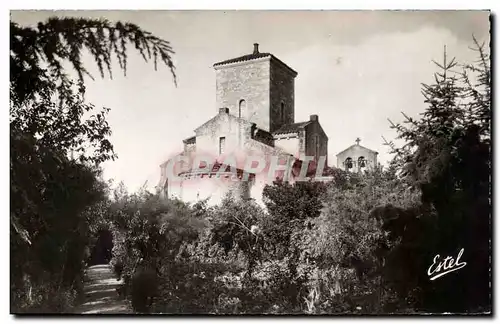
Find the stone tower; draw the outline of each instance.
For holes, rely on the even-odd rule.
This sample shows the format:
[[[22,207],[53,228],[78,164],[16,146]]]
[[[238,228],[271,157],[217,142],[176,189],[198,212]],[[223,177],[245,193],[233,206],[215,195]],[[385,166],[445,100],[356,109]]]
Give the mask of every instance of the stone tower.
[[[259,52],[258,44],[254,44],[253,53],[214,64],[216,75],[216,96],[217,110],[221,108],[228,108],[230,114],[239,117],[256,124],[258,128],[270,132],[275,131],[285,124],[294,124],[294,80],[298,73],[271,54]]]

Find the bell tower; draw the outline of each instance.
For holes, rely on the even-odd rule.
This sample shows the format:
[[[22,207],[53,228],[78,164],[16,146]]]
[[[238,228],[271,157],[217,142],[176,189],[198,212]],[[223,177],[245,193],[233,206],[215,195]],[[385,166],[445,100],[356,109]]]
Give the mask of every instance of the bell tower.
[[[352,145],[346,149],[342,151],[337,154],[337,167],[341,168],[347,171],[356,172],[360,172],[367,169],[373,169],[379,166],[377,160],[378,152],[375,151],[360,145],[361,140],[359,137],[355,139],[356,144]]]
[[[228,108],[230,114],[254,123],[261,129],[271,132],[286,124],[294,123],[294,81],[297,73],[270,53],[260,53],[259,44],[254,43],[252,53],[214,64],[214,68],[216,72],[216,98],[217,108]]]

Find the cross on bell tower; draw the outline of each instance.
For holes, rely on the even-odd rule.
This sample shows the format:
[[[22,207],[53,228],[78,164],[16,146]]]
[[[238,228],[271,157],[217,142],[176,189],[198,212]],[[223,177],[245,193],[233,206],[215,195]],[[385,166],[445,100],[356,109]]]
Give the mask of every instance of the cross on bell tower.
[[[358,146],[360,144],[358,143],[362,140],[358,137],[355,141]]]

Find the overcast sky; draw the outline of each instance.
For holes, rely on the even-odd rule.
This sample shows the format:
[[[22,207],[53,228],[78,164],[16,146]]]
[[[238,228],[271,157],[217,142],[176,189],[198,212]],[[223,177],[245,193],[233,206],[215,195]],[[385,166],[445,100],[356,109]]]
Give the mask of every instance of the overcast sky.
[[[467,48],[472,45],[472,35],[483,41],[489,41],[489,12],[429,11],[169,11],[71,11],[63,12],[41,11],[11,12],[11,19],[21,24],[31,25],[54,15],[63,16],[104,17],[112,21],[122,20],[135,23],[158,36],[170,41],[176,53],[174,57],[178,78],[178,87],[174,86],[171,75],[165,67],[155,72],[152,64],[144,63],[136,53],[130,52],[127,78],[115,72],[113,80],[87,80],[87,100],[99,107],[111,107],[109,120],[113,133],[111,139],[119,158],[104,165],[105,177],[124,182],[133,191],[147,181],[149,186],[155,186],[159,179],[159,166],[165,159],[182,150],[182,139],[194,135],[193,130],[214,116],[219,108],[215,103],[215,73],[212,66],[215,62],[251,53],[255,42],[260,44],[260,51],[272,53],[298,72],[295,85],[296,100],[295,104],[296,122],[308,120],[310,114],[318,114],[321,125],[329,137],[329,160],[336,164],[335,155],[361,138],[360,144],[377,151],[383,164],[390,158],[381,138],[393,139],[395,135],[389,128],[388,118],[394,121],[402,121],[401,111],[415,117],[425,109],[420,90],[422,82],[431,82],[436,69],[431,60],[442,61],[444,44],[450,55],[463,62],[470,62],[475,59],[474,53]],[[87,60],[90,71],[96,71],[92,60]]]

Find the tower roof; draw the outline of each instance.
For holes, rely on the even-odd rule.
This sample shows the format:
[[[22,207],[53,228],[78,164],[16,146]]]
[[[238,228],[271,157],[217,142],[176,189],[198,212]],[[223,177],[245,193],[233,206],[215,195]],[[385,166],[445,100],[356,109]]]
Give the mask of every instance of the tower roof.
[[[273,61],[281,65],[287,69],[295,76],[297,75],[297,72],[291,68],[283,62],[270,53],[263,53],[259,52],[258,45],[259,44],[255,43],[253,53],[226,60],[219,62],[215,63],[213,66],[215,67],[236,63],[254,60],[268,57]]]

